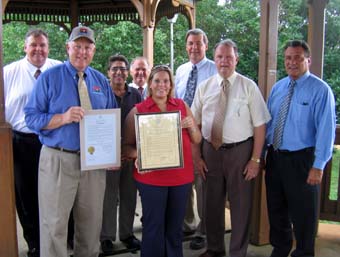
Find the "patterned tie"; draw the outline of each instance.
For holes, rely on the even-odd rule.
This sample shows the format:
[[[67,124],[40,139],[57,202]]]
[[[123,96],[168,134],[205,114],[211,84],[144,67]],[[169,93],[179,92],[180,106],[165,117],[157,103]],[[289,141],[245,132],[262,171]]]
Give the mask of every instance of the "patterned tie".
[[[188,104],[189,107],[191,107],[195,93],[196,88],[197,84],[197,76],[198,74],[196,65],[193,65],[192,69],[189,76],[187,83],[185,95],[184,97],[184,101]]]
[[[40,68],[39,70],[38,68],[34,74],[35,79],[36,79],[40,76],[41,72]]]
[[[212,125],[211,136],[211,142],[215,149],[218,150],[219,148],[223,143],[222,136],[223,138],[223,126],[225,118],[227,107],[227,103],[228,93],[230,86],[230,82],[227,80],[223,80],[221,84],[221,89],[219,99],[217,104],[215,113]]]
[[[85,109],[86,110],[91,110],[92,108],[88,93],[87,87],[83,76],[85,74],[82,72],[78,72],[79,79],[78,82],[78,90],[79,94],[80,102],[81,107]]]
[[[288,92],[283,101],[281,104],[275,128],[274,127],[273,146],[274,150],[278,150],[282,143],[283,132],[287,115],[292,97],[296,83],[294,80],[291,80],[289,87]]]

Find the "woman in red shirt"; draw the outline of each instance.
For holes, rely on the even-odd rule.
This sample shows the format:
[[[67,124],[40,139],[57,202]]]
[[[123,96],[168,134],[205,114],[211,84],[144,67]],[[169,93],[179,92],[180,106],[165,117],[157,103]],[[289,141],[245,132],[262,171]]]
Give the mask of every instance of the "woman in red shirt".
[[[134,176],[141,197],[143,217],[143,226],[141,252],[141,257],[183,257],[182,244],[182,226],[184,218],[186,204],[190,188],[194,177],[191,147],[191,143],[198,144],[201,140],[201,134],[195,122],[190,109],[181,99],[173,98],[174,90],[174,82],[172,73],[168,66],[160,65],[153,68],[148,79],[147,87],[149,96],[146,100],[136,105],[130,112],[127,117],[125,127],[125,136],[124,147],[126,156],[130,158],[137,158],[134,116],[137,113],[148,113],[174,111],[180,111],[181,115],[183,155],[184,164],[183,168],[165,169],[143,173],[138,172],[137,167],[134,172]]]

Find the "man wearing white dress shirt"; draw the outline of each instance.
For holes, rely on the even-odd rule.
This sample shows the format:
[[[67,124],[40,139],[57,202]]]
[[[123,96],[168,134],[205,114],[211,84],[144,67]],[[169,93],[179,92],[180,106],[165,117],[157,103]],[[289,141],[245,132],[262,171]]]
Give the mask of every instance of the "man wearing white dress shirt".
[[[260,158],[265,136],[265,127],[270,118],[265,102],[257,85],[253,81],[237,72],[236,68],[239,58],[237,45],[231,40],[227,38],[216,45],[214,51],[214,58],[218,73],[202,83],[197,90],[192,106],[193,115],[202,132],[203,143],[201,148],[196,147],[193,152],[195,162],[204,163],[204,168],[199,169],[200,174],[206,179],[206,211],[205,215],[206,227],[207,250],[198,257],[222,257],[226,256],[224,237],[225,231],[225,204],[227,195],[230,203],[232,232],[229,247],[229,257],[246,257],[249,238],[249,232],[252,202],[252,181],[257,175],[260,169]]]
[[[183,99],[191,108],[192,101],[196,90],[200,83],[217,73],[216,67],[214,62],[206,57],[206,52],[208,48],[208,38],[203,30],[197,28],[189,30],[186,34],[185,43],[186,41],[186,50],[188,55],[189,61],[179,66],[176,71],[175,84],[175,91],[176,97]],[[204,234],[205,236],[204,208],[203,204],[205,195],[205,183],[201,176],[199,176],[196,167],[195,169],[195,179],[187,205],[183,228],[185,234],[189,234],[196,231],[196,235],[190,243],[190,249],[197,250],[203,248],[205,244]],[[195,227],[194,202],[194,189],[196,192],[197,206],[197,210],[200,221],[197,227]],[[189,84],[193,83],[193,88],[188,90]],[[193,77],[193,69],[195,69],[196,74]],[[191,95],[189,92],[191,89]]]
[[[13,148],[14,170],[16,205],[18,216],[23,229],[23,234],[28,246],[27,257],[34,257],[39,256],[39,229],[38,190],[38,167],[41,145],[37,135],[28,129],[25,122],[23,109],[26,104],[40,73],[53,66],[62,62],[48,58],[49,48],[48,36],[45,32],[39,29],[35,29],[28,32],[25,37],[24,50],[26,54],[24,58],[7,65],[4,68],[4,88],[6,121],[11,124],[13,131]]]
[[[146,82],[148,77],[150,73],[151,68],[146,58],[142,56],[133,59],[130,66],[130,76],[131,74],[133,81],[128,85],[134,88],[138,89],[144,100],[147,96],[147,90],[146,88],[147,84]]]

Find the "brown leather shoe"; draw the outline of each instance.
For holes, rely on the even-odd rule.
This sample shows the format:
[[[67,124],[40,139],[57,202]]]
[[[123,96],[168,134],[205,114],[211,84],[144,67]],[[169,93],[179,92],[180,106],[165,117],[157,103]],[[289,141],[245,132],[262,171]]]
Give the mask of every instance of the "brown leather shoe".
[[[198,256],[201,257],[225,257],[225,252],[217,252],[209,250],[206,250],[205,252]]]

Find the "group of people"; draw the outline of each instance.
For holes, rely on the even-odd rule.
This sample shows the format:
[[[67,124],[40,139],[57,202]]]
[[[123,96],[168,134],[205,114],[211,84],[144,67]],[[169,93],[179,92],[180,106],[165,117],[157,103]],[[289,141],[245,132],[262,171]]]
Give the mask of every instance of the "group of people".
[[[25,40],[25,58],[4,67],[5,103],[6,120],[13,126],[13,146],[16,205],[30,257],[67,256],[68,219],[72,210],[74,221],[74,257],[97,257],[101,248],[104,253],[113,252],[117,229],[117,206],[119,205],[119,239],[130,249],[141,250],[141,257],[183,257],[182,241],[183,235],[196,233],[189,245],[191,249],[207,249],[198,257],[221,257],[226,255],[224,237],[226,200],[230,203],[232,231],[229,248],[229,257],[246,257],[248,246],[252,204],[253,182],[265,164],[265,175],[270,232],[270,242],[273,247],[271,257],[301,257],[314,256],[318,216],[318,196],[323,170],[332,153],[336,125],[334,96],[328,84],[310,73],[311,54],[308,44],[300,39],[287,42],[283,52],[287,76],[275,84],[266,104],[256,83],[236,71],[239,55],[238,46],[229,38],[215,44],[213,61],[207,58],[208,38],[200,28],[187,31],[185,42],[189,61],[176,69],[175,80],[170,68],[164,64],[151,67],[145,57],[137,57],[130,64],[125,56],[118,54],[108,57],[107,77],[89,66],[96,51],[94,33],[89,27],[79,26],[73,29],[66,44],[68,60],[62,63],[48,58],[48,36],[41,30],[28,31]],[[180,111],[184,167],[173,169],[165,169],[143,173],[139,172],[137,158],[135,122],[135,114]],[[121,108],[122,148],[122,167],[85,171],[81,171],[80,160],[79,123],[89,109],[106,109]],[[142,240],[137,239],[133,233],[137,188],[142,201]],[[200,221],[195,222],[194,207],[196,205]],[[129,70],[134,81],[127,85]],[[293,233],[296,241],[296,248],[292,251]]]

